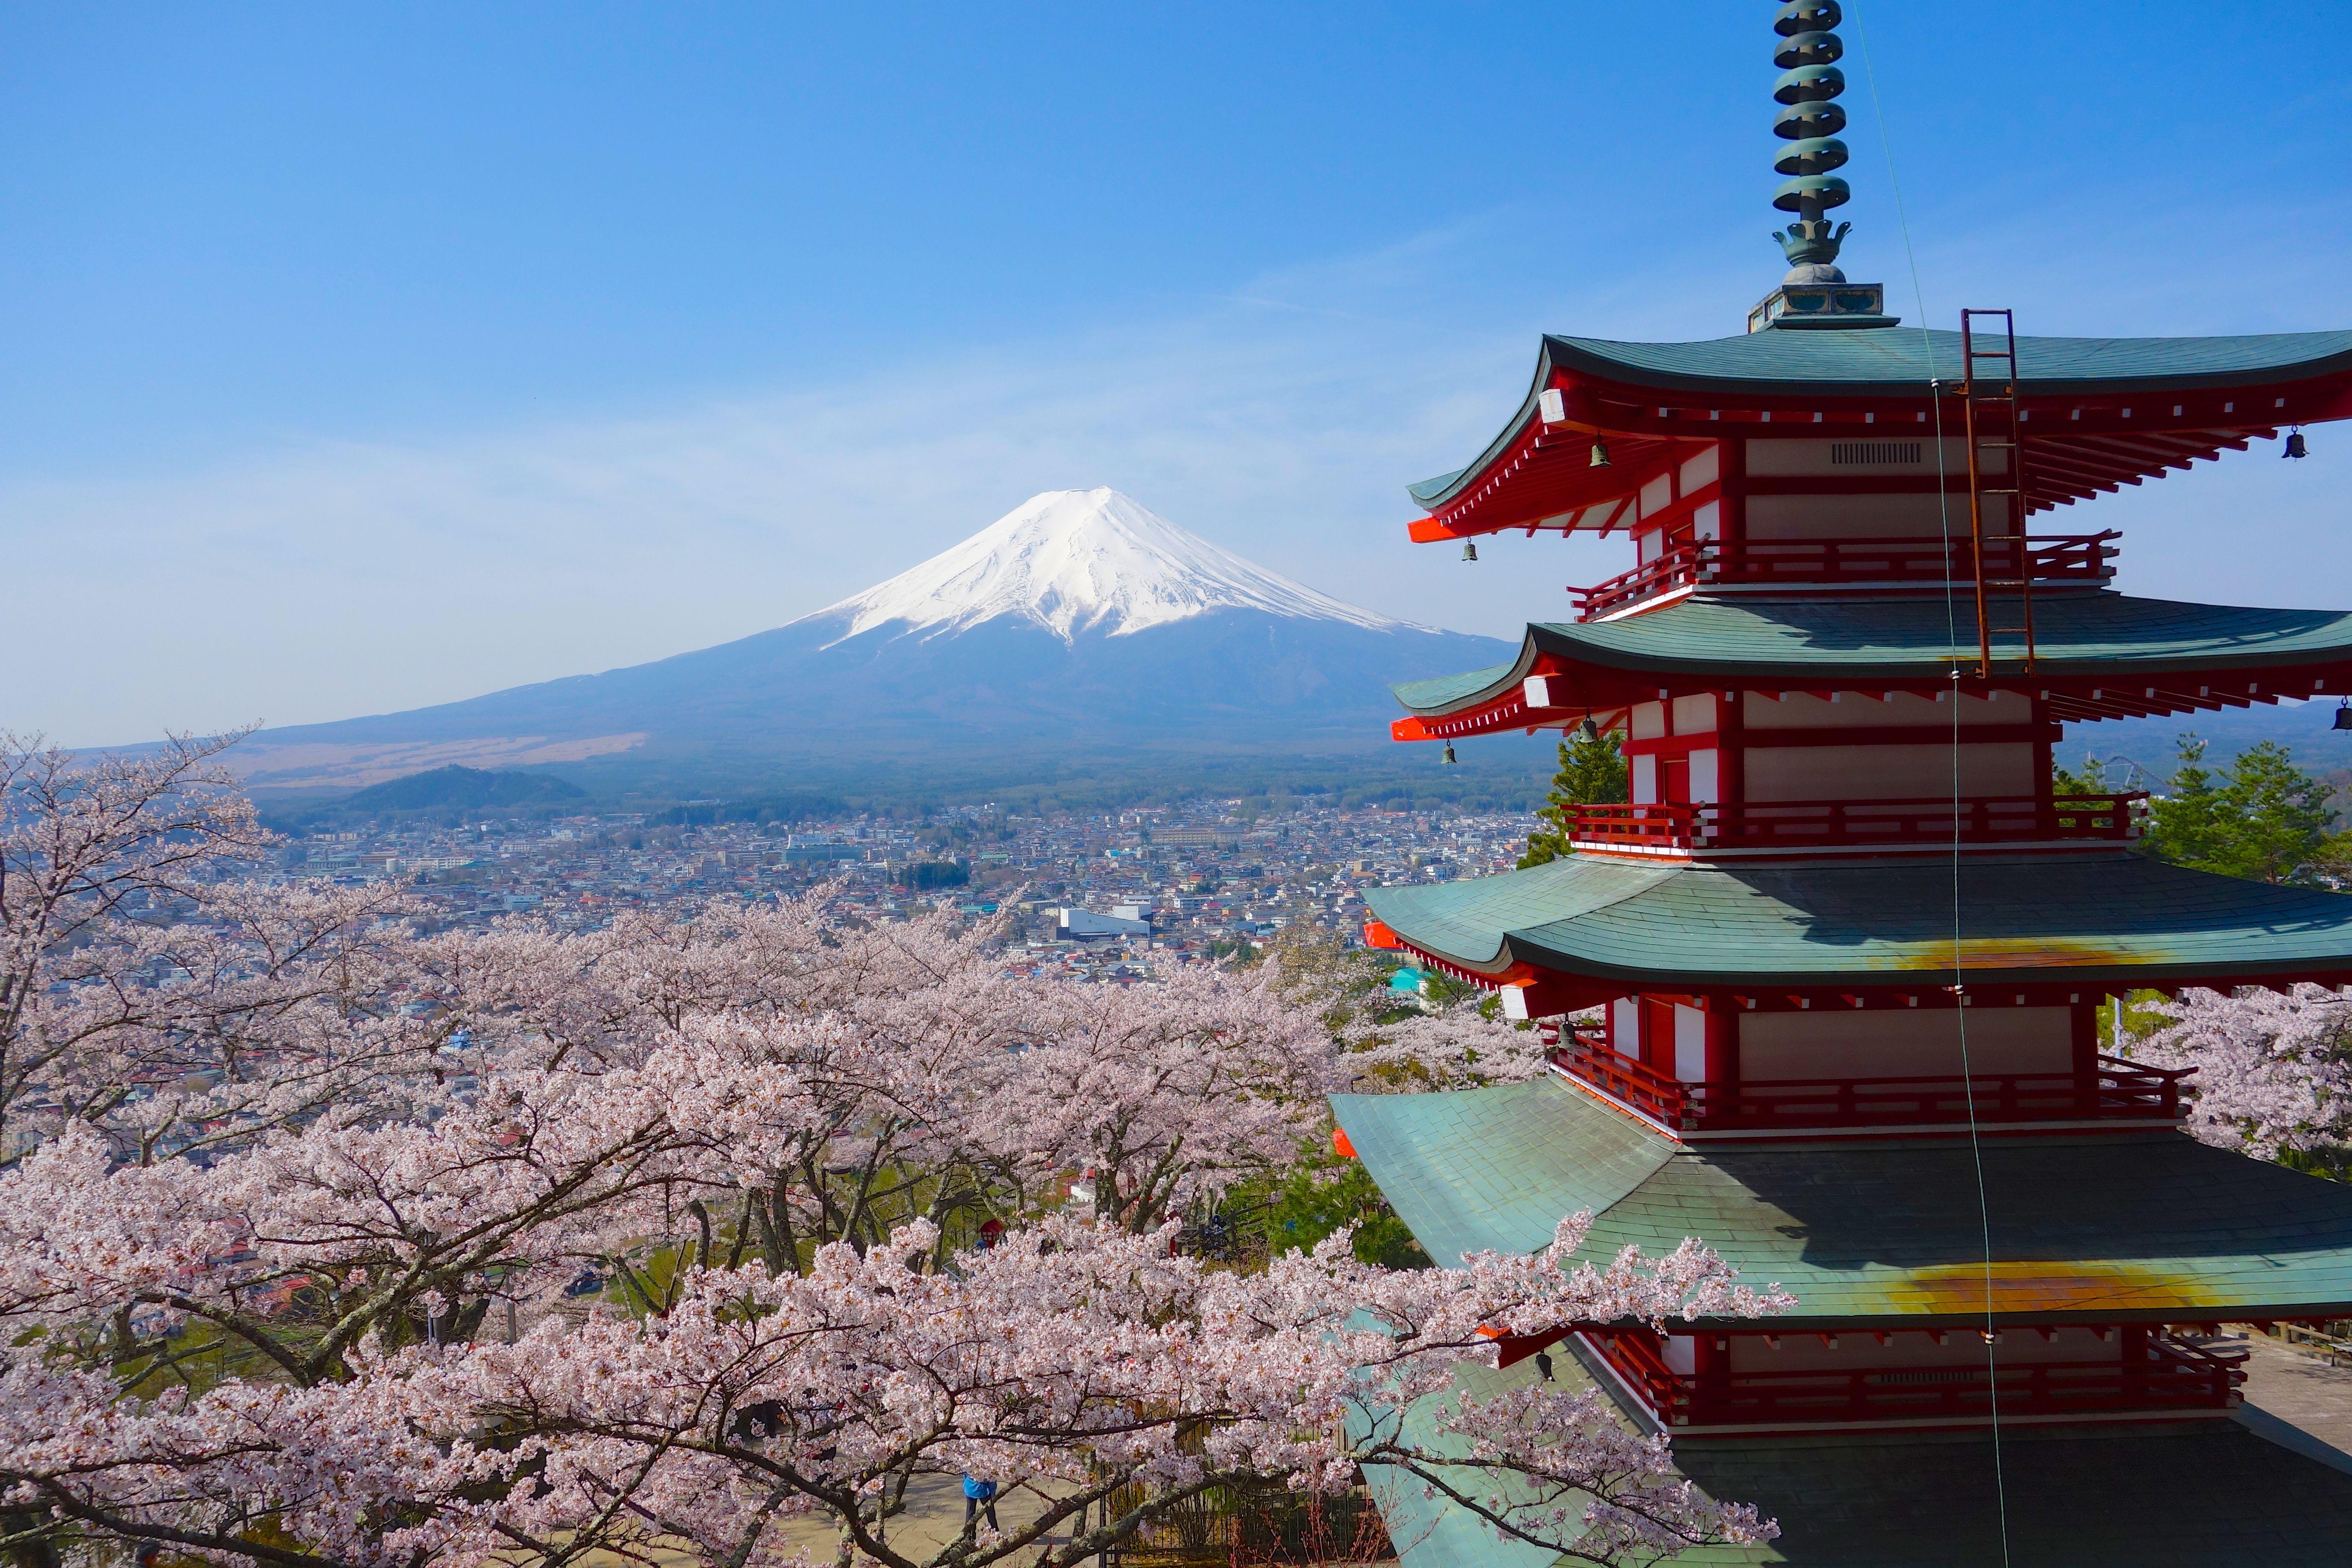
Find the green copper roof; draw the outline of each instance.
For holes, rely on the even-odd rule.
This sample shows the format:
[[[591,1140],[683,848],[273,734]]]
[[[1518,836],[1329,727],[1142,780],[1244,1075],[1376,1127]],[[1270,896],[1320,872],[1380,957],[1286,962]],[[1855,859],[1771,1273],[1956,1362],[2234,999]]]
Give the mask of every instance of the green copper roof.
[[[1664,388],[1709,388],[1769,393],[1791,389],[1853,395],[1918,392],[1928,379],[1957,381],[1962,376],[1958,331],[1908,330],[1761,331],[1694,342],[1648,343],[1547,335],[1541,350],[1549,364],[1620,383]],[[2177,338],[2066,338],[2020,336],[2016,341],[2021,392],[2026,396],[2283,383],[2352,368],[2352,330],[2312,332]]]
[[[1491,697],[1523,680],[1533,661],[1535,652],[1531,637],[1517,661],[1461,674],[1393,685],[1391,689],[1403,706],[1417,714],[1442,714]],[[1530,635],[1537,629],[1537,625],[1529,625]],[[1546,625],[1544,630],[1557,629]]]
[[[1780,1321],[1790,1329],[1981,1321],[1986,1290],[1975,1156],[1964,1139],[1890,1140],[1803,1145],[1679,1148],[1556,1079],[1445,1094],[1333,1097],[1336,1118],[1393,1209],[1433,1259],[1444,1263],[1478,1250],[1528,1254],[1549,1244],[1559,1217],[1585,1210],[1596,1214],[1586,1256],[1603,1262],[1629,1244],[1660,1255],[1695,1236],[1716,1248],[1751,1285],[1782,1284],[1800,1304]],[[2352,1188],[2202,1145],[2180,1133],[1986,1139],[1980,1147],[1987,1204],[1992,1221],[1994,1314],[2009,1321],[2175,1321],[2205,1318],[2341,1314],[2352,1304]]]
[[[1751,1503],[1780,1523],[1782,1538],[1763,1548],[1702,1548],[1672,1559],[1675,1568],[1781,1563],[1813,1568],[1931,1563],[1942,1568],[2312,1568],[2352,1563],[2352,1473],[2270,1439],[2252,1423],[2216,1418],[2194,1423],[2005,1429],[2001,1436],[2001,1486],[1996,1490],[1991,1437],[1986,1432],[1895,1433],[1676,1443],[1677,1465],[1707,1496]],[[1407,1568],[1440,1568],[1428,1559]]]
[[[1972,606],[1958,605],[1960,646],[1955,642],[1953,613],[1941,596],[1819,597],[1698,595],[1647,613],[1603,623],[1532,623],[1515,663],[1391,689],[1407,710],[1423,714],[1451,711],[1517,685],[1541,653],[1597,668],[1659,674],[1691,674],[1758,687],[1776,682],[1919,679],[1946,674],[1956,658],[1973,666],[1977,655]],[[2118,680],[2297,666],[2352,657],[2352,613],[2209,605],[2095,592],[2037,595],[2034,603],[2037,666],[2052,678],[2113,674]]]
[[[1996,1490],[1991,1437],[1986,1431],[1851,1433],[1675,1441],[1675,1466],[1709,1499],[1752,1504],[1782,1531],[1769,1546],[1698,1548],[1671,1559],[1675,1568],[1790,1564],[1796,1568],[2339,1568],[2352,1557],[2352,1462],[2258,1411],[2242,1409],[2235,1417],[2148,1424],[2008,1427],[2001,1435],[2002,1485]],[[1403,1568],[1565,1568],[1570,1561],[1510,1538],[1389,1467],[1365,1468]],[[1472,1396],[1491,1397],[1538,1381],[1530,1360],[1506,1369],[1464,1367],[1455,1384]],[[1404,1414],[1406,1435],[1437,1452],[1462,1452],[1431,1429],[1432,1400]],[[1559,1386],[1575,1392],[1595,1385],[1570,1353],[1553,1356]],[[1513,1502],[1532,1501],[1523,1487],[1502,1489]]]
[[[1504,1535],[1476,1515],[1444,1498],[1424,1496],[1425,1484],[1391,1466],[1366,1465],[1362,1473],[1386,1523],[1402,1568],[1547,1568],[1573,1562],[1529,1542]],[[1431,1454],[1465,1457],[1470,1447],[1457,1435],[1438,1431],[1433,1417],[1439,1400],[1424,1398],[1399,1414],[1393,1408],[1380,1415],[1383,1427],[1394,1422],[1401,1437]],[[1475,1399],[1492,1398],[1537,1382],[1538,1364],[1528,1360],[1505,1370],[1464,1363],[1454,1373],[1454,1387]],[[1512,1509],[1541,1507],[1542,1499],[1536,1489],[1516,1478],[1464,1469],[1447,1471],[1447,1481],[1474,1495],[1503,1498]],[[1585,1371],[1575,1352],[1553,1355],[1559,1386],[1582,1394],[1601,1384]],[[1349,1416],[1349,1435],[1360,1441],[1370,1433],[1370,1414],[1359,1409]]]
[[[1368,890],[1370,912],[1414,946],[1472,969],[1496,973],[1513,961],[1592,979],[1691,990],[1950,983],[1955,959],[1953,894],[1946,866],[1889,861],[1752,865],[1636,862],[1575,854],[1542,866],[1451,883]],[[2128,853],[1966,858],[1960,863],[1958,957],[1969,986],[2063,983],[2146,985],[2171,977],[2251,978],[2352,967],[2352,895],[2282,887],[2173,867]]]
[[[1546,335],[1528,397],[1481,457],[1465,468],[1408,487],[1412,498],[1426,508],[1439,505],[1470,477],[1482,472],[1522,430],[1556,371],[1623,385],[1727,395],[1898,396],[1921,395],[1928,379],[1957,381],[1961,377],[1958,333],[1950,331],[1879,330],[1768,331],[1695,342],[1644,343]],[[2030,397],[2276,385],[2352,370],[2352,331],[2185,338],[2018,338],[2021,392]]]

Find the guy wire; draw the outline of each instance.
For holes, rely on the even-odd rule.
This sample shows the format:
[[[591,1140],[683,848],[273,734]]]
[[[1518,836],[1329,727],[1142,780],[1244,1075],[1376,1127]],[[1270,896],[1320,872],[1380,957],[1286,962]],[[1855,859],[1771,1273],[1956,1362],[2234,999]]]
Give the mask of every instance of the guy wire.
[[[1959,712],[1961,671],[1952,574],[1948,479],[1934,346],[1924,294],[1864,25],[1856,4],[1848,0],[1847,12],[1853,16],[1914,290],[1926,364],[1937,459],[1939,524],[1947,565],[1944,594],[1951,667],[1948,689],[1953,818],[1951,856],[1954,1011],[1978,1199],[1984,1264],[1985,1342],[1995,1489],[2003,1564],[2011,1562],[1998,1379],[1993,1259],[1989,1199],[1968,1043],[1962,891],[1962,791]],[[2017,484],[2018,515],[2013,519],[2022,555],[2026,498],[2021,479]],[[1982,574],[1981,541],[1975,541],[1977,571]],[[2021,438],[2011,459],[2021,470]],[[2013,358],[2009,368],[2013,378],[2020,373]],[[1962,363],[1963,385],[1971,367]]]

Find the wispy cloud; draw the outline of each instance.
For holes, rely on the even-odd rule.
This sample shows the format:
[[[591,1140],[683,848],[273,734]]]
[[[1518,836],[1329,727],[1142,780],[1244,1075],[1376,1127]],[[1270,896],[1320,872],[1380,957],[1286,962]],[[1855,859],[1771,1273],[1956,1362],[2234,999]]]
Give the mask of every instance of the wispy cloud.
[[[706,399],[665,412],[509,427],[435,443],[299,443],[170,479],[49,480],[0,490],[0,537],[15,565],[13,666],[0,721],[80,745],[260,718],[285,724],[404,708],[660,657],[761,630],[856,591],[969,534],[1040,489],[1108,484],[1243,554],[1328,593],[1410,619],[1499,634],[1565,608],[1559,584],[1620,570],[1616,550],[1545,541],[1507,543],[1477,568],[1404,544],[1402,483],[1462,462],[1517,402],[1542,325],[1608,335],[1679,337],[1726,332],[1771,269],[1748,252],[1695,251],[1639,270],[1566,264],[1528,246],[1511,213],[1372,253],[1264,278],[1156,321],[929,355],[844,384]],[[2263,299],[2183,320],[2201,256],[2148,257],[2145,241],[2084,220],[2075,234],[1995,230],[1921,249],[1933,310],[1947,316],[1962,298],[2036,305],[2024,324],[2041,331],[2273,330],[2345,315],[2322,268],[2281,259],[2227,276]],[[2315,570],[2341,568],[2347,445],[2334,459],[2169,481],[2061,523],[2133,529],[2132,586],[2284,603],[2310,598]],[[2344,228],[2301,215],[2303,238]]]
[[[1556,607],[1558,584],[1522,605],[1463,592],[1402,547],[1403,484],[1478,441],[1514,398],[1530,346],[1524,332],[1488,335],[1432,322],[1412,306],[1434,263],[1391,254],[1259,280],[1243,296],[1151,324],[934,356],[844,384],[711,399],[658,415],[522,426],[427,445],[320,441],[168,479],[39,483],[0,495],[19,584],[20,664],[0,721],[89,744],[261,717],[283,724],[401,708],[664,656],[767,628],[871,584],[977,530],[1040,489],[1109,484],[1252,558],[1330,592],[1420,619],[1495,627]]]

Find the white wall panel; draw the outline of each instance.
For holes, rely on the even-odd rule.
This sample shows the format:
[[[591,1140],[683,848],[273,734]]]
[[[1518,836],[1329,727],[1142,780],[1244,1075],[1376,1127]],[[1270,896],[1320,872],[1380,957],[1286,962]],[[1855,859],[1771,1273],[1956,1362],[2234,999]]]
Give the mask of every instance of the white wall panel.
[[[1703,1081],[1706,1078],[1706,1044],[1707,1015],[1699,1009],[1678,1004],[1675,1007],[1675,1042],[1674,1058],[1675,1077],[1685,1082]]]
[[[1688,495],[1706,485],[1716,481],[1720,476],[1720,447],[1717,445],[1710,445],[1698,454],[1685,460],[1682,466],[1680,476],[1682,494]]]
[[[1971,1071],[1980,1074],[2065,1072],[2071,1068],[2071,1016],[2066,1007],[1972,1006],[1963,1009],[1851,1010],[1819,1006],[1804,1011],[1738,1014],[1737,1020],[1741,1079],[1956,1075],[1961,1068],[1961,1019],[1966,1016],[1967,1055]],[[1922,973],[1920,980],[1927,986],[1949,977]]]
[[[1804,477],[1887,474],[1931,475],[1938,471],[1936,440],[1918,426],[1909,431],[1890,424],[1827,438],[1758,438],[1747,442],[1747,470],[1751,476]],[[1916,447],[1917,461],[1862,464],[1832,462],[1833,447],[1853,448],[1865,442],[1877,448]],[[1968,463],[1965,437],[1945,437],[1941,468],[1949,474],[1966,476]],[[2006,472],[2006,454],[1994,449],[1988,454],[1988,471]]]
[[[1999,691],[1985,700],[1964,693],[1939,702],[1930,696],[1897,692],[1890,701],[1856,692],[1845,692],[1835,700],[1795,690],[1777,699],[1753,691],[1744,694],[1741,709],[1742,724],[1749,732],[1790,729],[1885,728],[1927,725],[1945,727],[1951,723],[1956,703],[1962,730],[1971,725],[2031,722],[2032,700],[2019,692]]]
[[[1760,495],[1748,497],[1745,503],[1747,535],[1750,540],[1857,539],[1878,537],[1910,539],[1966,538],[1970,527],[1967,496],[1964,492],[1949,497],[1948,512],[1934,493],[1869,495]],[[2007,532],[2005,499],[1989,497],[1988,527],[1992,533]]]
[[[1715,749],[1696,750],[1689,753],[1689,785],[1692,801],[1698,804],[1713,803],[1721,800],[1719,754]]]
[[[1639,1008],[1638,998],[1622,997],[1613,1000],[1610,1005],[1611,1035],[1610,1039],[1611,1047],[1620,1054],[1631,1058],[1638,1058],[1640,1054],[1638,1032]]]
[[[1744,797],[1748,802],[1849,800],[1939,800],[1954,794],[1953,747],[1929,744],[1778,747],[1751,744],[1743,750]],[[1969,797],[2026,797],[2036,794],[2034,747],[2029,742],[1965,743],[1958,747],[1958,794]]]

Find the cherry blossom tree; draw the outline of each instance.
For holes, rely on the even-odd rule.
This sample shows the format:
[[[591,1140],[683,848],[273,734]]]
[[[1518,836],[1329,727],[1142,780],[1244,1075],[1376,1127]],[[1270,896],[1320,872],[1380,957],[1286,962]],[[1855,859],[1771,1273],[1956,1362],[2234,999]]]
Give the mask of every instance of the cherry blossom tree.
[[[1301,1142],[1320,1134],[1325,1094],[1339,1086],[1331,1038],[1314,1014],[1284,1001],[1272,971],[1237,975],[1209,967],[1177,968],[1153,986],[1041,984],[1017,994],[1029,1040],[998,1065],[976,1110],[974,1134],[1029,1194],[1056,1173],[1080,1169],[1091,1174],[1095,1214],[1136,1232],[1150,1230],[1191,1201],[1216,1195],[1239,1178],[1268,1173],[1296,1159]]]
[[[677,1554],[730,1568],[790,1561],[817,1528],[835,1561],[966,1568],[1010,1560],[1068,1568],[1213,1487],[1269,1479],[1328,1490],[1370,1463],[1458,1499],[1501,1531],[1595,1562],[1656,1561],[1698,1541],[1768,1539],[1771,1526],[1677,1481],[1664,1444],[1633,1437],[1593,1394],[1464,1394],[1454,1373],[1493,1359],[1492,1334],[1778,1310],[1695,1242],[1666,1258],[1582,1262],[1582,1215],[1538,1256],[1397,1272],[1359,1262],[1344,1234],[1247,1271],[1176,1255],[1174,1213],[1296,1156],[1356,1047],[1282,992],[1280,972],[1181,971],[1151,988],[1094,987],[1008,975],[997,928],[939,916],[874,929],[832,920],[822,900],[633,917],[570,936],[519,921],[483,933],[419,934],[402,889],[264,884],[242,874],[268,846],[200,742],[88,766],[21,744],[7,752],[6,1123],[16,1152],[0,1164],[0,1544],[96,1560],[144,1538],[222,1564],[384,1568]],[[912,1486],[958,1473],[1016,1476],[1039,1499],[1035,1520],[919,1552],[891,1531]],[[1426,1443],[1392,1419],[1406,1406],[1435,1412]],[[1070,1181],[1092,1173],[1092,1214],[1063,1202]]]
[[[1360,1087],[1369,1091],[1382,1084],[1412,1091],[1473,1087],[1523,1081],[1548,1070],[1548,1047],[1538,1026],[1485,1016],[1478,996],[1456,998],[1388,1021],[1366,1024],[1346,1037],[1356,1048],[1346,1062]]]
[[[307,1356],[281,1326],[242,1325],[278,1357],[279,1378],[236,1377],[124,1405],[121,1362],[17,1354],[0,1384],[0,1473],[20,1518],[46,1515],[57,1533],[152,1538],[222,1556],[276,1563],[563,1561],[593,1547],[645,1559],[661,1546],[726,1564],[784,1560],[782,1524],[815,1513],[838,1531],[838,1555],[889,1563],[1078,1562],[1209,1488],[1270,1475],[1328,1489],[1370,1461],[1458,1492],[1466,1472],[1501,1471],[1538,1495],[1507,1504],[1468,1496],[1503,1531],[1594,1561],[1658,1558],[1699,1541],[1769,1536],[1749,1510],[1700,1500],[1673,1476],[1664,1447],[1627,1434],[1591,1394],[1523,1393],[1484,1404],[1450,1394],[1454,1366],[1493,1354],[1483,1331],[1532,1331],[1561,1322],[1749,1313],[1776,1304],[1742,1290],[1703,1248],[1597,1268],[1570,1262],[1584,1234],[1580,1215],[1536,1258],[1474,1258],[1461,1269],[1388,1272],[1357,1263],[1342,1237],[1247,1275],[1171,1255],[1168,1237],[1055,1216],[935,1268],[936,1237],[918,1223],[865,1252],[831,1243],[806,1274],[698,1268],[657,1315],[597,1311],[576,1326],[551,1315],[518,1343],[411,1342],[389,1352],[333,1324]],[[69,1325],[126,1296],[233,1323],[200,1259],[255,1222],[377,1257],[391,1226],[332,1223],[313,1184],[280,1209],[262,1203],[251,1171],[163,1225],[106,1226],[114,1182],[150,1180],[152,1167],[97,1173],[86,1134],[37,1155],[0,1198],[60,1216],[50,1236],[14,1234],[10,1325]],[[1034,1521],[911,1556],[891,1544],[887,1520],[914,1475],[1015,1475],[1042,1500]],[[1475,1438],[1475,1458],[1402,1438],[1387,1412],[1433,1397],[1447,1432]],[[260,1250],[311,1253],[283,1234]]]
[[[2156,1067],[2195,1068],[2184,1086],[2189,1097],[2189,1130],[2202,1142],[2272,1160],[2286,1150],[2306,1151],[2343,1143],[2352,1133],[2352,1001],[2330,988],[2303,983],[2284,993],[2252,986],[2230,994],[2191,987],[2163,1007],[2168,1022],[2128,1047],[2130,1058]]]
[[[414,1070],[423,1038],[409,1025],[399,973],[410,906],[401,888],[341,889],[319,882],[268,887],[239,876],[268,846],[251,807],[215,760],[236,738],[171,740],[151,755],[80,763],[35,742],[0,734],[0,1153],[21,1149],[75,1120],[105,1127],[129,1150],[148,1157],[165,1145],[195,1149],[281,1121]]]
[[[1537,1028],[1496,1016],[1494,994],[1450,985],[1433,998],[1402,995],[1387,984],[1393,968],[1368,951],[1349,948],[1335,934],[1294,926],[1273,944],[1274,987],[1283,999],[1318,1016],[1340,1047],[1343,1086],[1359,1092],[1408,1091],[1474,1087],[1526,1080],[1547,1070],[1546,1047]]]

